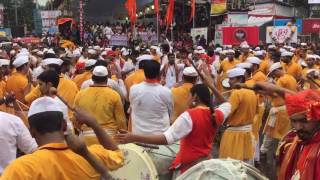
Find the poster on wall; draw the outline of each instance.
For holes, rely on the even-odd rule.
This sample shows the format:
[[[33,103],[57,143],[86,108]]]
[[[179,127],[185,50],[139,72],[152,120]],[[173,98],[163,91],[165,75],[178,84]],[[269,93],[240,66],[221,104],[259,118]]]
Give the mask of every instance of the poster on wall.
[[[215,38],[214,40],[215,44],[219,44],[222,45],[223,43],[223,25],[216,25],[215,30]]]
[[[269,26],[268,28],[267,26],[266,37],[266,43],[297,43],[297,27],[295,26]]]
[[[56,21],[57,17],[59,17],[61,15],[61,11],[57,10],[51,11],[47,10],[49,11],[40,11],[40,14],[42,26],[42,31],[44,32],[48,32],[48,30],[52,28],[57,29]]]
[[[249,45],[258,45],[259,43],[259,27],[253,26],[245,26],[243,27],[223,27],[223,45],[239,45],[244,42],[246,41]]]
[[[208,28],[206,27],[204,28],[192,28],[191,31],[191,35],[193,39],[194,43],[195,42],[195,38],[198,36],[202,37],[200,36],[204,35],[205,39],[207,39]]]

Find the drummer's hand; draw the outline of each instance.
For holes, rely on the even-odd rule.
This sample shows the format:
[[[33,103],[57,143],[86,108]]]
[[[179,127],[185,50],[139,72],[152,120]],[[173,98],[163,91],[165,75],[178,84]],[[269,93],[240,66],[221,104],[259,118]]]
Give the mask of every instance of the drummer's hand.
[[[207,86],[215,84],[214,83],[214,81],[207,67],[203,67],[202,69],[202,73],[201,73],[202,75],[204,84],[208,85]]]
[[[112,138],[116,141],[121,144],[125,144],[133,142],[133,137],[134,135],[125,130],[121,130],[123,129],[119,130],[120,133],[115,135],[115,136]]]

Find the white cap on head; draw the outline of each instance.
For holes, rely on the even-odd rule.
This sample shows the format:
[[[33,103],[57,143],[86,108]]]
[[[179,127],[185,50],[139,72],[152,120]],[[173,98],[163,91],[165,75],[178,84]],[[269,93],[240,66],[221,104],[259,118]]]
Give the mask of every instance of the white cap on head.
[[[29,56],[30,55],[29,52],[19,52],[16,56],[16,57],[23,56]]]
[[[195,49],[199,50],[203,50],[205,49],[201,46],[197,46],[197,48]]]
[[[93,55],[97,54],[96,50],[92,49],[90,49],[89,48],[88,53]]]
[[[281,63],[279,62],[275,62],[277,63],[274,63],[270,66],[268,75],[274,71],[275,70],[282,68]]]
[[[320,59],[320,56],[316,54],[315,57],[316,59]]]
[[[4,66],[8,66],[10,64],[10,60],[6,59],[0,59],[0,67]]]
[[[58,58],[47,58],[42,61],[42,65],[47,66],[45,65],[54,64],[61,66],[63,62],[64,61]]]
[[[299,45],[303,46],[307,46],[307,43],[302,43]]]
[[[43,56],[45,54],[41,51],[39,51],[35,54],[38,56]]]
[[[282,48],[280,48],[279,51],[280,53],[287,52],[286,49]]]
[[[198,76],[198,74],[196,70],[192,67],[186,67],[183,71],[183,75],[187,76],[196,77]]]
[[[99,51],[100,51],[101,47],[100,49],[100,46],[94,46],[94,48],[92,49]]]
[[[304,60],[300,62],[300,65],[303,67],[307,67],[307,65],[305,61]]]
[[[258,51],[262,50],[259,48],[261,47],[257,47],[253,50]]]
[[[25,53],[26,52],[30,52],[25,48],[23,48],[19,51]]]
[[[34,49],[30,52],[35,53],[36,53],[40,50],[37,49]]]
[[[270,45],[269,44],[268,49],[275,49],[277,47],[274,45]]]
[[[241,45],[241,48],[246,48],[247,49],[251,47],[247,44],[245,43]]]
[[[53,49],[49,49],[46,53],[55,54],[54,50]]]
[[[229,54],[230,53],[235,54],[235,51],[233,49],[229,49],[229,51],[228,49],[226,53]]]
[[[219,53],[223,50],[221,49],[223,48],[220,47],[216,48],[214,52],[217,53]]]
[[[257,57],[249,57],[247,60],[248,63],[260,65],[262,61]]]
[[[17,68],[23,65],[24,64],[28,63],[29,61],[29,56],[20,56],[16,58],[13,62],[13,66]]]
[[[293,53],[291,52],[285,51],[281,53],[281,57],[292,57],[293,55]]]
[[[264,55],[262,51],[257,51],[253,54],[255,54],[255,56],[263,56]]]
[[[124,47],[119,51],[122,52],[126,51],[126,48]]]
[[[78,48],[73,51],[73,55],[76,57],[80,57],[81,56],[81,52],[79,48]]]
[[[136,58],[137,62],[140,62],[146,60],[153,60],[154,57],[151,55],[150,55],[144,54],[146,55],[142,55]]]
[[[290,48],[290,52],[295,52],[296,50],[296,48]]]
[[[107,55],[107,51],[103,51],[101,54],[101,56],[103,56]]]
[[[96,64],[97,60],[93,59],[88,59],[90,60],[86,60],[85,63],[85,67],[89,67],[92,66]]]
[[[158,50],[157,49],[159,48],[156,46],[151,46],[150,49]]]
[[[312,54],[308,54],[306,57],[306,59],[316,59],[316,56]]]
[[[28,113],[28,117],[30,117],[33,115],[45,112],[50,112],[57,111],[63,113],[63,111],[60,104],[55,100],[52,97],[46,96],[42,97],[41,97],[33,101],[29,109]]]
[[[227,70],[228,78],[232,78],[240,76],[244,76],[244,75],[246,71],[245,69],[241,68],[234,68],[232,69],[228,71]]]
[[[251,63],[245,62],[244,63],[240,63],[236,65],[236,68],[249,69],[251,69],[252,65]]]
[[[106,77],[108,75],[108,71],[106,67],[104,66],[96,66],[93,71],[93,75],[95,76],[102,77]]]

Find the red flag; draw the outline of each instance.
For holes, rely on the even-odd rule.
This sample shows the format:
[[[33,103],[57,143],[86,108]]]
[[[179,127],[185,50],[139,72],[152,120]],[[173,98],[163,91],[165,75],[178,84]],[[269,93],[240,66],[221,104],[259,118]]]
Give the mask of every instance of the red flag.
[[[195,16],[196,4],[196,0],[191,0],[191,9],[190,20],[189,18],[190,22]]]
[[[128,15],[132,26],[133,25],[134,25],[136,21],[136,0],[127,0],[125,4],[125,7],[128,11]]]
[[[174,11],[174,0],[169,0],[169,3],[166,14],[166,22],[167,26],[170,26],[171,25],[173,21]]]
[[[154,9],[157,15],[159,14],[159,5],[158,0],[154,0]]]

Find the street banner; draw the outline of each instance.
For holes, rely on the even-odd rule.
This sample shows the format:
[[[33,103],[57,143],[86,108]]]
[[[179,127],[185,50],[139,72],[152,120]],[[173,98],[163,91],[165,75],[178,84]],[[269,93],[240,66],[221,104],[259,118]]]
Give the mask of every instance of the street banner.
[[[269,26],[268,28],[267,26],[266,37],[266,43],[297,43],[297,27],[295,26]]]
[[[219,24],[215,25],[215,38],[214,40],[215,44],[219,44],[222,45],[223,43],[223,25]]]
[[[196,36],[200,35],[199,36],[205,35],[204,36],[206,40],[207,38],[207,36],[208,28],[206,27],[202,28],[191,28],[191,35],[193,39],[194,43],[195,41]]]
[[[40,15],[42,24],[42,32],[48,32],[48,30],[52,28],[56,29],[58,28],[56,24],[57,16],[58,18],[61,14],[61,11],[57,10],[50,10],[46,11],[40,11]]]
[[[128,39],[127,35],[113,35],[112,37],[111,35],[110,41],[110,45],[113,46],[127,46],[128,44]]]
[[[220,15],[225,13],[227,9],[227,0],[211,0],[211,15]]]
[[[302,33],[304,34],[319,33],[320,31],[320,18],[314,18],[310,19],[304,19],[302,23]]]
[[[246,26],[242,27],[223,27],[223,45],[239,45],[244,42],[246,42],[250,45],[255,46],[255,45],[259,45],[259,27],[253,26]]]
[[[292,22],[292,19],[274,19],[274,26],[285,26],[290,22]],[[301,33],[302,31],[302,21],[303,23],[302,19],[295,19],[295,23],[291,24],[297,26],[298,30],[298,33]]]

